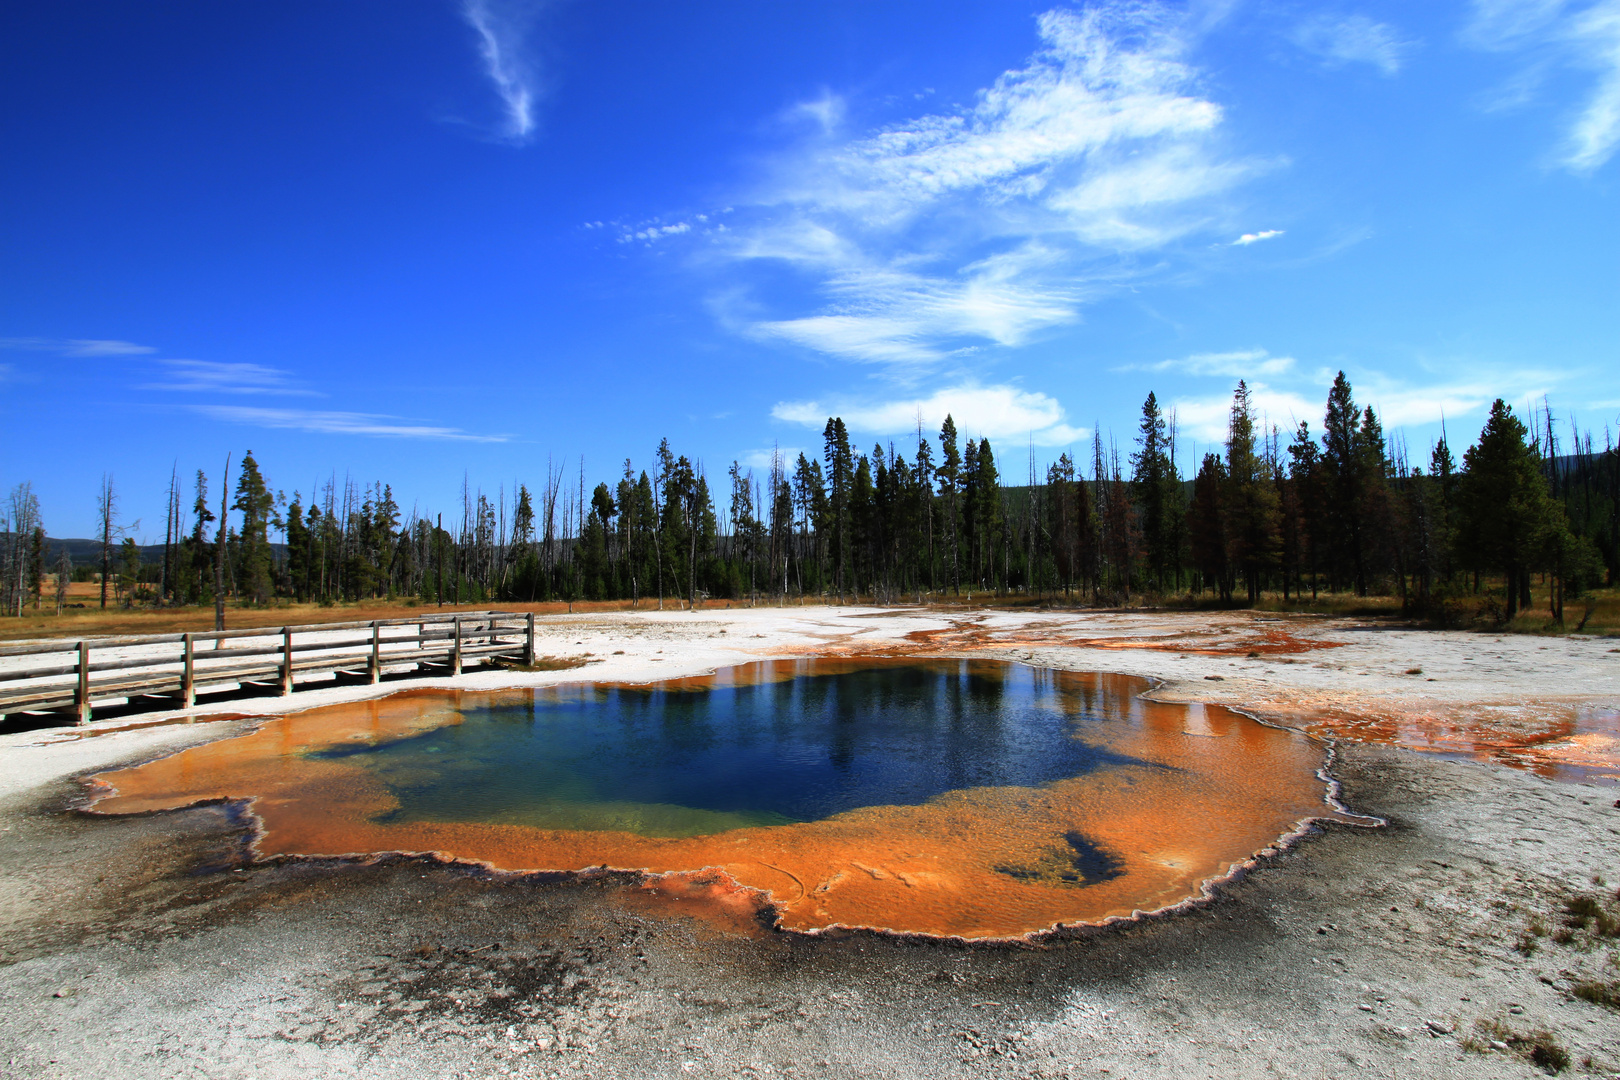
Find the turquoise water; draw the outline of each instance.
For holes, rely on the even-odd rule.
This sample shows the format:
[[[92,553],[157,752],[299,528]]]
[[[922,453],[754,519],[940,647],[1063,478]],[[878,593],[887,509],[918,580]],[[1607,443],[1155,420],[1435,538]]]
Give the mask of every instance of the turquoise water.
[[[554,829],[615,829],[659,836],[692,836],[735,828],[817,820],[862,806],[920,804],[946,791],[983,786],[1038,785],[1114,764],[1137,763],[1085,742],[1085,728],[1101,718],[1061,696],[1046,672],[1015,665],[986,662],[920,661],[817,674],[809,661],[787,680],[688,688],[577,685],[501,695],[495,703],[462,709],[462,723],[386,744],[332,749],[319,755],[359,762],[384,782],[400,804],[387,819],[521,824]],[[1076,836],[1074,863],[1087,878],[1107,874]]]

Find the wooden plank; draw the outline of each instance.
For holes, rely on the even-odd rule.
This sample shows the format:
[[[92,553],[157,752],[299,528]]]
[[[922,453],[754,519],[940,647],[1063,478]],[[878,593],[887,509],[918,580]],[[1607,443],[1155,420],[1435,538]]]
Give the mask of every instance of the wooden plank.
[[[289,627],[282,630],[282,657],[280,669],[281,681],[280,690],[282,696],[289,696],[293,691],[293,629]]]
[[[189,709],[195,705],[195,661],[194,638],[190,632],[183,635],[183,672],[180,692],[182,707]]]
[[[78,646],[78,674],[75,701],[76,722],[81,725],[88,723],[91,716],[89,677],[90,673],[90,647],[87,641],[79,641]]]
[[[36,678],[43,678],[56,675],[73,674],[77,672],[79,666],[75,663],[45,667],[22,669],[5,673],[5,681],[12,682],[19,682]]]
[[[51,706],[41,706],[34,703],[45,701],[58,702],[65,705],[71,705],[76,701],[75,688],[71,685],[67,687],[46,687],[32,692],[10,694],[0,698],[0,712],[17,711],[36,707],[43,708]]]
[[[38,655],[53,653],[75,653],[77,648],[77,642],[70,640],[39,644],[35,644],[0,647],[0,657],[11,656]]]

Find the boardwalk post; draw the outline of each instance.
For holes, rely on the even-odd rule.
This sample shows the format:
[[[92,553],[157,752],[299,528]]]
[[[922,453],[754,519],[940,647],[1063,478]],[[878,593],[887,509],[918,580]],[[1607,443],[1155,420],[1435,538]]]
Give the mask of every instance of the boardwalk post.
[[[281,687],[280,692],[282,696],[289,696],[293,691],[293,661],[292,632],[291,627],[282,627],[283,640],[282,651],[283,658],[281,668]]]
[[[452,676],[459,677],[462,672],[462,628],[461,617],[457,615],[453,619]]]
[[[535,615],[532,611],[526,615],[526,638],[523,656],[523,662],[525,666],[533,666],[535,662]]]
[[[371,653],[368,668],[368,676],[371,684],[376,684],[380,682],[381,667],[380,652],[380,626],[378,621],[372,621],[372,630]]]
[[[82,725],[89,723],[91,714],[89,677],[90,673],[89,655],[90,651],[89,643],[81,640],[78,644],[77,673],[77,685],[75,695],[75,711],[77,724]]]
[[[189,709],[195,705],[195,642],[193,633],[188,632],[183,634],[183,670],[181,684],[181,698],[183,707]]]

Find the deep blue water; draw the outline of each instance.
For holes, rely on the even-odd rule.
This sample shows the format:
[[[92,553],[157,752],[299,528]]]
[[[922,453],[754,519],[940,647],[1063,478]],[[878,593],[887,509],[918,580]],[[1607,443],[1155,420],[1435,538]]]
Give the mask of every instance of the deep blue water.
[[[785,681],[702,689],[566,687],[500,697],[498,705],[463,709],[463,723],[379,746],[335,749],[324,753],[355,759],[376,772],[400,801],[390,820],[519,822],[540,827],[626,829],[651,835],[694,835],[742,826],[814,820],[866,805],[919,804],[948,790],[984,786],[1036,785],[1128,760],[1090,745],[1079,737],[1087,718],[1066,708],[1051,680],[1018,665],[927,661],[830,674],[803,674]]]

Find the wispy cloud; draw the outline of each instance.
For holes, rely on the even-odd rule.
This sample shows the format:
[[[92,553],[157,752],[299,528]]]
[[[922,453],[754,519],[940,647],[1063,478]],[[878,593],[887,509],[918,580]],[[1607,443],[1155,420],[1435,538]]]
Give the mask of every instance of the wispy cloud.
[[[150,354],[158,350],[154,347],[119,340],[103,339],[59,339],[35,337],[20,337],[16,338],[0,338],[0,348],[30,351],[49,352],[72,357],[112,357]]]
[[[1193,354],[1183,358],[1171,359],[1145,364],[1126,365],[1116,369],[1122,371],[1174,372],[1185,376],[1242,378],[1251,379],[1256,376],[1278,376],[1294,371],[1297,361],[1291,356],[1273,356],[1265,349],[1253,349]]]
[[[950,415],[963,435],[1022,441],[1028,438],[1043,446],[1063,445],[1089,437],[1089,429],[1069,426],[1062,404],[1044,393],[1021,390],[1014,386],[965,383],[921,397],[896,399],[846,398],[817,401],[779,402],[771,412],[776,419],[821,430],[829,416],[840,416],[852,431],[888,436],[902,436],[915,430],[920,421],[925,436],[937,433],[946,415]]]
[[[790,471],[798,456],[806,451],[799,446],[755,449],[747,451],[740,456],[739,461],[743,466],[757,470],[768,470],[772,467],[773,454],[779,455],[784,467]]]
[[[1386,76],[1393,76],[1398,72],[1406,56],[1415,46],[1414,42],[1403,39],[1393,27],[1360,14],[1340,17],[1319,16],[1306,21],[1295,28],[1291,36],[1296,45],[1320,58],[1330,66],[1341,66],[1348,63],[1367,63],[1377,68]]]
[[[1175,413],[1179,431],[1194,439],[1209,443],[1223,443],[1226,439],[1232,401],[1232,389],[1223,392],[1203,395],[1178,396],[1171,401],[1170,407]],[[1297,391],[1273,387],[1264,382],[1251,379],[1247,382],[1251,400],[1259,419],[1267,429],[1273,425],[1285,432],[1294,427],[1300,419],[1310,422],[1314,429],[1319,429],[1322,404]]]
[[[1496,109],[1529,103],[1544,82],[1547,67],[1572,67],[1594,72],[1594,84],[1568,123],[1556,158],[1558,165],[1577,173],[1591,173],[1608,162],[1620,146],[1620,0],[1602,0],[1582,6],[1559,0],[1475,0],[1472,17],[1462,34],[1465,42],[1479,49],[1518,53],[1526,58],[1526,66],[1509,79],[1504,89],[1490,104]]]
[[[457,428],[416,423],[400,418],[377,414],[336,411],[321,411],[222,405],[197,405],[189,407],[191,411],[219,421],[273,429],[287,429],[322,434],[477,442],[506,442],[509,436],[472,434]]]
[[[637,242],[650,243],[664,238],[686,234],[692,231],[691,223],[683,221],[670,224],[658,224],[654,223],[635,229],[626,229],[617,238],[618,243],[630,243]]]
[[[1266,230],[1254,233],[1245,233],[1232,242],[1232,246],[1246,246],[1283,235],[1285,230]]]
[[[1003,73],[965,109],[929,114],[879,129],[849,132],[847,105],[831,93],[789,112],[809,133],[769,163],[765,178],[739,207],[728,233],[703,232],[711,266],[750,271],[715,290],[724,322],[755,337],[792,342],[841,359],[879,364],[905,376],[984,345],[1017,347],[1078,318],[1085,303],[1137,273],[1140,257],[1219,223],[1218,197],[1274,163],[1221,157],[1218,144],[1221,107],[1198,93],[1199,73],[1185,58],[1195,31],[1169,7],[1122,0],[1078,10],[1052,10],[1037,18],[1040,47],[1023,66]],[[813,291],[804,303],[765,309],[751,284],[765,260],[788,269]]]
[[[236,394],[266,394],[296,396],[320,396],[316,392],[295,385],[289,372],[252,363],[215,362],[186,359],[164,359],[156,362],[165,369],[162,381],[147,384],[142,388],[181,392],[210,392]]]
[[[476,33],[478,49],[485,71],[502,103],[503,120],[495,133],[502,139],[520,145],[531,140],[537,124],[535,113],[540,87],[536,62],[529,44],[529,38],[542,5],[541,0],[462,0],[462,15]]]
[[[1500,395],[1513,402],[1538,399],[1579,375],[1533,368],[1517,369],[1497,366],[1461,365],[1468,373],[1458,376],[1459,364],[1454,360],[1442,363],[1415,362],[1408,374],[1394,375],[1372,370],[1349,370],[1356,402],[1374,407],[1386,429],[1435,423],[1444,418],[1461,423],[1465,430],[1484,416],[1491,402]],[[1246,378],[1256,408],[1268,425],[1276,425],[1285,433],[1303,420],[1320,434],[1332,369],[1301,370],[1292,359],[1270,357],[1261,349],[1253,362],[1244,363],[1240,358],[1248,353],[1214,354],[1188,358],[1202,374],[1226,374],[1234,387],[1237,378]],[[1172,402],[1182,429],[1191,437],[1210,442],[1224,441],[1233,391],[1230,385],[1218,391],[1178,395]],[[1476,432],[1459,429],[1452,434],[1462,444]],[[1287,359],[1287,364],[1268,367],[1269,362]]]

